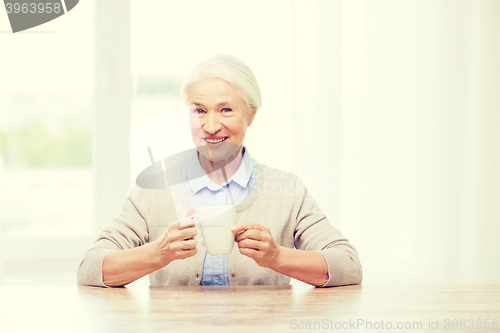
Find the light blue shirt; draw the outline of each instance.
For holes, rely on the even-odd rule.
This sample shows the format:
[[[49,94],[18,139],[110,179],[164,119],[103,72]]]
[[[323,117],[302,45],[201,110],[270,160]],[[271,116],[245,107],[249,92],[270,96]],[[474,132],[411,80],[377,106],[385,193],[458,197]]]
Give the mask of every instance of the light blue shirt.
[[[243,156],[242,161],[236,173],[221,185],[216,184],[206,175],[201,166],[198,159],[198,153],[188,160],[183,169],[181,176],[184,191],[192,202],[199,207],[212,206],[231,205],[231,195],[235,205],[244,201],[251,193],[255,186],[256,180],[256,170],[255,163],[249,154],[247,149],[243,148]],[[229,285],[227,262],[227,255],[221,255],[213,256],[206,253],[202,274],[201,285]]]

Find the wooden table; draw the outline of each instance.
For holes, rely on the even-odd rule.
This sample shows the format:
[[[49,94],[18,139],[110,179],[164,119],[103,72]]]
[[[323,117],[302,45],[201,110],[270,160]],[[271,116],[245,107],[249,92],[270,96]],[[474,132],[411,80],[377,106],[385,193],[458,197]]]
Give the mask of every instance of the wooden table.
[[[162,287],[132,286],[125,288],[59,287],[0,287],[0,332],[205,332],[297,332],[370,331],[471,332],[488,331],[477,327],[488,323],[492,332],[500,332],[500,285],[363,285],[320,289],[309,287],[273,286],[194,286]],[[466,325],[464,330],[460,328],[461,320]],[[496,321],[497,330],[491,329]],[[445,328],[449,319],[449,329]],[[454,322],[458,328],[453,329]]]

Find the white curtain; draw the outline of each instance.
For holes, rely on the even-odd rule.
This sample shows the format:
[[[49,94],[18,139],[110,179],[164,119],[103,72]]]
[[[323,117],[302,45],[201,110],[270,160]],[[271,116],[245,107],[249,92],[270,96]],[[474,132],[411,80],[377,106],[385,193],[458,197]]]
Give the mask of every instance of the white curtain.
[[[500,100],[500,2],[493,0],[456,1],[452,0],[365,0],[303,1],[295,0],[294,5],[294,96],[293,123],[295,168],[311,189],[318,202],[330,219],[358,248],[364,267],[364,283],[500,283],[500,209],[500,167],[499,106]]]

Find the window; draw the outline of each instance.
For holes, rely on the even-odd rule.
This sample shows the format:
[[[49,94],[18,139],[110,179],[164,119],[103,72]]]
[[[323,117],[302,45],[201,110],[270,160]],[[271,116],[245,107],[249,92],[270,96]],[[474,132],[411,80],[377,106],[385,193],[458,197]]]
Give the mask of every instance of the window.
[[[94,64],[93,57],[93,1],[79,2],[78,8],[63,17],[27,31],[2,35],[2,59],[0,66],[0,225],[4,243],[3,260],[27,260],[39,257],[55,259],[74,253],[81,257],[81,249],[72,243],[62,251],[56,240],[67,240],[72,237],[90,236],[92,227],[93,192],[92,187],[91,122]],[[8,19],[1,17],[0,30],[6,31],[10,30]],[[65,20],[71,20],[73,29],[62,29]],[[52,248],[45,246],[42,240],[50,240]]]

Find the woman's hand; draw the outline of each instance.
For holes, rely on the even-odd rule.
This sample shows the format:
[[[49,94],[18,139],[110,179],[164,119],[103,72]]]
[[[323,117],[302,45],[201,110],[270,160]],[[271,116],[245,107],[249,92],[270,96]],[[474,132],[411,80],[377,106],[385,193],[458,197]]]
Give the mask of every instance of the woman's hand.
[[[193,220],[189,216],[195,212],[193,207],[190,207],[183,218],[176,222],[169,225],[163,235],[153,242],[154,246],[155,252],[163,266],[164,266],[177,259],[184,259],[195,255],[198,251],[196,247],[196,241],[193,239],[197,233]]]
[[[259,266],[270,268],[277,272],[316,286],[323,286],[328,282],[329,278],[328,268],[326,260],[322,254],[317,251],[312,251],[298,250],[284,247],[277,244],[272,237],[269,228],[260,224],[252,223],[240,223],[232,227],[232,231],[236,233],[236,242],[238,242],[240,253],[253,259]]]
[[[123,286],[165,266],[176,259],[183,259],[197,254],[196,242],[193,238],[196,234],[193,220],[187,217],[194,213],[194,209],[190,208],[184,217],[180,220],[168,226],[166,231],[156,240],[148,244],[130,249],[113,251],[107,254],[104,258],[102,268],[102,274],[103,284],[107,286]]]
[[[255,223],[240,223],[233,226],[232,230],[236,235],[235,239],[238,244],[240,253],[255,260],[258,265],[264,267],[271,268],[279,266],[282,259],[283,248],[275,243],[268,227]]]

